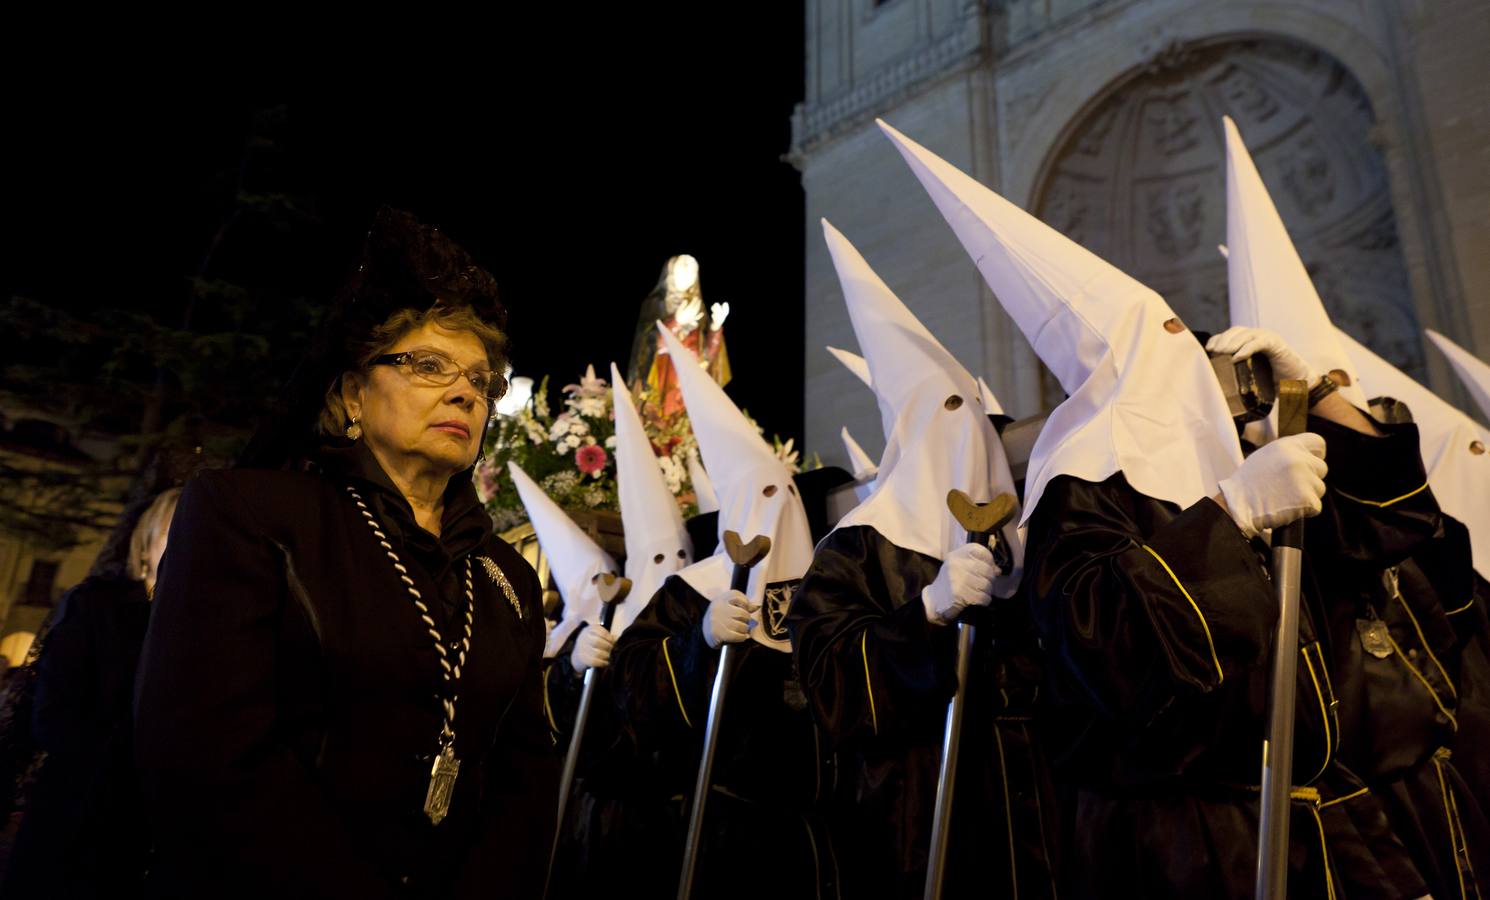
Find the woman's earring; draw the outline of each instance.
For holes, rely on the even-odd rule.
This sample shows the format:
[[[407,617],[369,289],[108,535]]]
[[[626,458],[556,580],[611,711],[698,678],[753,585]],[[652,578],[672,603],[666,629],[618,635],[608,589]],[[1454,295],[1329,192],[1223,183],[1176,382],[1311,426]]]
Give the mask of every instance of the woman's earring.
[[[359,417],[353,415],[348,426],[345,431],[345,435],[349,440],[356,441],[362,436],[363,432],[361,425],[359,423]]]

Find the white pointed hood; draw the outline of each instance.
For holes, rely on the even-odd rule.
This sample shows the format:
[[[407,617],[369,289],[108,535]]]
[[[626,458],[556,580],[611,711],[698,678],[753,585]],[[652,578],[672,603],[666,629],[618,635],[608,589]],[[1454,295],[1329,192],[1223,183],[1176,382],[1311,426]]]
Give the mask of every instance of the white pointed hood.
[[[877,464],[853,437],[845,425],[841,430],[841,437],[855,481],[854,490],[857,499],[862,503],[874,491]],[[857,354],[831,346],[825,346],[827,351],[866,386],[873,392],[872,377],[866,360]],[[888,418],[886,408],[876,391],[876,402],[880,407],[884,437],[888,438],[893,426],[893,420]]]
[[[1027,470],[1024,518],[1028,519],[1050,479],[1063,474],[1098,483],[1120,470],[1139,493],[1185,507],[1217,492],[1219,483],[1241,463],[1241,450],[1224,397],[1203,348],[1187,329],[1172,334],[1165,325],[1177,317],[1158,294],[1062,235],[884,123],[880,122],[950,225],[998,299],[1069,396],[1048,418],[1032,450]]]
[[[1320,373],[1343,370],[1353,383],[1340,386],[1341,395],[1363,411],[1368,405],[1350,358],[1336,336],[1336,331],[1232,119],[1223,117],[1227,154],[1227,254],[1231,325],[1266,328],[1279,334],[1289,346]]]
[[[692,563],[692,547],[676,501],[669,490],[640,417],[616,366],[612,362],[611,372],[614,397],[617,479],[626,550],[625,576],[632,582],[631,591],[616,611],[611,633],[619,636],[646,606],[667,576]]]
[[[883,435],[887,440],[894,426],[895,412],[878,391],[874,390],[872,375],[864,357],[842,349],[830,346],[826,348],[839,362],[859,379],[873,394],[880,413]]]
[[[1337,331],[1338,337],[1360,374],[1363,387],[1372,396],[1389,396],[1406,403],[1419,430],[1421,453],[1431,489],[1442,510],[1464,524],[1469,530],[1474,566],[1481,576],[1490,579],[1490,452],[1474,452],[1474,443],[1479,442],[1480,451],[1490,448],[1490,432],[1343,332]]]
[[[700,515],[719,511],[719,503],[711,481],[697,454],[690,452],[686,461],[689,478],[695,494],[695,501]]]
[[[841,439],[848,455],[854,481],[853,489],[859,502],[865,501],[873,492],[876,486],[877,465],[853,437],[846,426],[841,428]]]
[[[750,630],[753,638],[764,645],[788,653],[790,648],[785,629],[785,614],[792,594],[811,562],[813,546],[806,513],[788,469],[716,382],[698,365],[695,357],[665,327],[658,326],[675,366],[684,403],[719,503],[719,547],[714,556],[677,573],[697,591],[711,600],[727,587],[732,569],[724,550],[723,533],[731,529],[747,541],[762,533],[772,539],[771,551],[751,572],[747,595],[760,606],[759,626]]]
[[[871,374],[867,363],[863,357],[849,351],[831,346],[825,346],[826,350],[847,369],[859,379],[866,387],[873,388]]]
[[[887,286],[841,233],[824,219],[824,234],[845,298],[854,331],[878,391],[895,413],[894,427],[881,460],[873,494],[839,521],[837,528],[867,524],[895,545],[939,559],[967,542],[966,533],[948,510],[946,498],[952,488],[966,492],[975,502],[989,502],[1000,493],[1017,495],[1000,439],[981,404],[981,391],[976,379],[961,366]],[[1015,572],[999,579],[994,590],[1005,597],[1017,586],[1023,555],[1015,521],[1005,527],[1005,537],[1015,554]]]
[[[1426,334],[1446,357],[1480,409],[1486,421],[1490,423],[1490,365],[1476,357],[1438,332],[1428,329]]]
[[[993,390],[981,375],[977,380],[985,412],[991,415],[1004,415],[1005,411]]]
[[[841,438],[846,451],[849,457],[852,473],[857,481],[871,479],[876,475],[877,465],[874,461],[852,436],[846,426],[841,429]]]
[[[593,582],[595,575],[619,572],[619,566],[514,462],[509,462],[509,471],[534,528],[564,603],[562,618],[549,635],[545,650],[545,656],[552,656],[582,623],[599,624],[601,604],[598,589]]]

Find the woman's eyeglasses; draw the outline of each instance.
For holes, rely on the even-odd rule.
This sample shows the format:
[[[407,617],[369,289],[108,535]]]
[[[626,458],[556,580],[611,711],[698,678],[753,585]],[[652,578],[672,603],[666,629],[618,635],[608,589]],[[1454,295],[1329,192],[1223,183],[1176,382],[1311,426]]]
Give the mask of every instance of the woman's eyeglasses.
[[[462,376],[466,377],[476,391],[489,401],[499,400],[506,391],[506,381],[492,371],[484,369],[465,369],[444,354],[431,350],[415,350],[378,356],[370,361],[372,365],[407,366],[412,374],[424,382],[438,386],[449,386]]]

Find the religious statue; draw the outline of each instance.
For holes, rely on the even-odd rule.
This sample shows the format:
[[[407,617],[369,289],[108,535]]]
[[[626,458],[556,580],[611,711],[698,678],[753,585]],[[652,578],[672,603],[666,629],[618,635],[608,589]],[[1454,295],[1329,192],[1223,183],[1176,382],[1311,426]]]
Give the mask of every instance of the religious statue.
[[[685,254],[672,257],[667,261],[657,284],[644,300],[641,308],[628,371],[628,382],[634,385],[641,383],[659,399],[661,416],[667,418],[682,410],[683,405],[675,373],[654,323],[660,321],[687,347],[693,352],[718,384],[725,385],[730,379],[730,368],[721,328],[729,312],[729,303],[715,303],[705,308],[699,284],[699,265],[694,257]]]

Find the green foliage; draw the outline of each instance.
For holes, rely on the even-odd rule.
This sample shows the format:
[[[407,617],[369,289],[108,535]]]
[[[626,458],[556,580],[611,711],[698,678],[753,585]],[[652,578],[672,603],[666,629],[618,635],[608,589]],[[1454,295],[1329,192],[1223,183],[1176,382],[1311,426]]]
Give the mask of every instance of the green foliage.
[[[281,143],[286,111],[274,108],[257,114],[239,159],[228,160],[211,180],[222,197],[212,217],[201,222],[202,257],[192,271],[180,274],[178,294],[164,297],[121,283],[117,297],[74,296],[60,282],[55,295],[11,297],[0,303],[0,328],[13,351],[0,358],[0,407],[8,424],[35,417],[62,425],[97,458],[76,458],[42,478],[25,462],[33,450],[10,443],[7,465],[0,466],[0,532],[60,549],[81,541],[85,531],[107,526],[110,516],[99,511],[118,508],[131,492],[129,473],[142,471],[150,456],[165,447],[202,447],[206,456],[224,461],[237,455],[258,423],[274,413],[283,388],[318,323],[328,289],[321,272],[293,261],[322,238],[313,200],[292,190]]]

